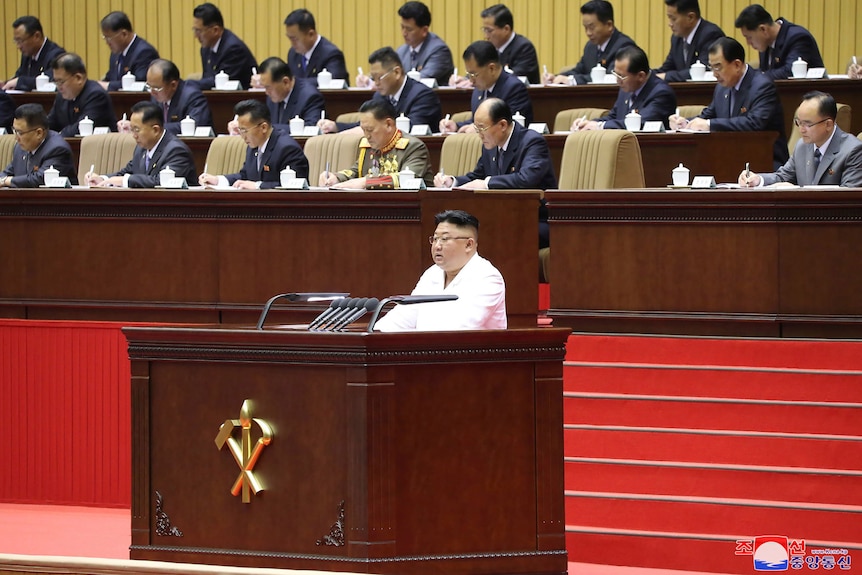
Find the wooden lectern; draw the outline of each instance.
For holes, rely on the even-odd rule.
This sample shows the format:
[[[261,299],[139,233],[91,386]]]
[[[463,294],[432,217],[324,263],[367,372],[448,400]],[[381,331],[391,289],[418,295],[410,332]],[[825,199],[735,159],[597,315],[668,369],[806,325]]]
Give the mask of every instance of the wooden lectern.
[[[561,574],[566,572],[563,495],[562,367],[568,330],[559,328],[488,331],[386,334],[376,333],[318,333],[281,329],[216,328],[126,328],[132,367],[133,484],[131,558],[223,565],[402,574],[446,573],[475,574]]]

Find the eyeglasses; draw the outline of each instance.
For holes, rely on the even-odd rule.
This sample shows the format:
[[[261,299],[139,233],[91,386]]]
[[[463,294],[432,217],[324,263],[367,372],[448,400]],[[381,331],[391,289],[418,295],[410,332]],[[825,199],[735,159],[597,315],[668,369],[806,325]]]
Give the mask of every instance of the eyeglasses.
[[[20,45],[24,43],[28,40],[33,37],[33,33],[29,35],[21,38],[14,38],[12,42],[16,45]]]
[[[164,86],[160,87],[155,87],[148,84],[145,84],[145,90],[149,92],[157,93],[161,93],[165,88]]]
[[[832,118],[825,118],[819,121],[815,122],[800,121],[798,118],[794,118],[794,123],[796,127],[802,128],[809,129],[817,125],[827,121]]]
[[[59,87],[63,85],[71,79],[71,77],[69,77],[61,79],[57,79],[55,75],[53,82],[55,86]]]
[[[469,72],[465,72],[465,78],[468,80],[472,80],[476,78],[479,74],[479,72],[471,72],[467,71]]]
[[[480,32],[484,33],[485,34],[491,34],[496,28],[497,27],[483,26],[481,27],[480,28]]]
[[[496,124],[496,122],[495,122],[488,126],[482,127],[481,128],[478,124],[474,123],[472,125],[475,130],[480,134],[483,134]]]
[[[239,128],[238,130],[240,134],[241,135],[245,135],[247,134],[251,131],[265,123],[266,122],[261,122],[250,128]]]
[[[37,127],[32,129],[26,130],[20,130],[13,128],[12,131],[15,136],[22,136],[40,129],[41,128]]]
[[[610,72],[615,76],[617,80],[621,81],[625,81],[629,76],[624,76],[618,73],[614,70]]]
[[[206,30],[213,27],[215,25],[207,25],[209,26],[205,26],[202,28],[192,27],[192,33],[196,35],[200,35]]]
[[[433,246],[438,243],[442,245],[446,245],[448,243],[453,240],[473,239],[469,237],[456,237],[444,236],[440,237],[436,236],[428,236],[429,244]]]
[[[398,66],[395,66],[381,75],[377,77],[371,76],[370,78],[372,82],[377,83],[378,83],[384,79],[394,71],[397,67]]]
[[[119,33],[112,36],[108,36],[102,35],[101,37],[104,41],[109,42],[110,42],[119,35]]]

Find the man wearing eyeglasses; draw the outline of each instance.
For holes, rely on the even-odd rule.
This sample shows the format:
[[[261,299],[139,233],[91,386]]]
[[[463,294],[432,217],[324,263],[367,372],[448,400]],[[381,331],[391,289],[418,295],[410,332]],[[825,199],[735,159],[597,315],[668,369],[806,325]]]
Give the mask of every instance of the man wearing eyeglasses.
[[[280,172],[288,166],[295,171],[297,178],[307,178],[309,169],[308,162],[302,150],[288,132],[273,128],[269,111],[265,104],[258,100],[250,99],[239,102],[233,110],[237,116],[238,130],[248,147],[244,165],[238,173],[217,176],[205,173],[199,177],[199,184],[223,188],[231,186],[238,189],[272,189],[280,185]]]
[[[131,133],[137,144],[132,157],[126,166],[114,174],[104,175],[88,172],[84,178],[88,185],[98,187],[155,188],[160,185],[160,171],[168,167],[175,172],[175,177],[185,178],[188,185],[193,185],[195,181],[195,168],[192,153],[184,142],[164,130],[162,111],[156,103],[149,101],[135,103],[131,110]]]
[[[44,177],[44,170],[51,167],[59,171],[59,175],[67,177],[73,185],[78,182],[71,149],[65,139],[56,132],[49,130],[47,117],[41,105],[32,103],[20,105],[14,112],[13,131],[16,137],[16,144],[13,150],[12,161],[0,174],[0,183],[3,187],[34,188],[45,184]]]
[[[499,54],[499,60],[502,67],[509,67],[512,71],[514,76],[526,76],[529,84],[537,84],[541,82],[537,54],[533,43],[525,37],[514,32],[514,18],[509,8],[503,4],[495,4],[483,10],[480,15],[482,19],[481,30],[484,34],[485,40],[491,42]]]
[[[13,41],[22,54],[21,63],[13,78],[5,82],[2,87],[3,90],[18,90],[26,92],[34,90],[36,86],[35,78],[43,73],[51,79],[54,75],[50,65],[54,59],[66,51],[45,36],[40,21],[36,17],[27,15],[18,18],[12,23],[13,33]]]
[[[625,129],[625,116],[632,112],[638,113],[643,121],[661,121],[667,129],[668,119],[673,114],[678,103],[673,89],[651,71],[647,55],[643,50],[636,46],[628,46],[618,51],[614,65],[613,73],[620,88],[618,96],[613,108],[607,116],[596,120],[576,119],[571,127],[571,131],[603,129]]]
[[[441,117],[441,106],[439,98],[435,92],[423,84],[408,77],[405,72],[401,60],[395,50],[390,47],[385,47],[374,51],[369,57],[370,77],[376,88],[373,99],[387,99],[395,105],[396,114],[408,117],[412,126],[424,124],[433,128],[439,125]],[[321,120],[318,125],[323,133],[342,131],[358,127],[358,123],[336,123],[331,120]]]
[[[223,71],[233,80],[238,80],[243,89],[250,89],[252,70],[256,65],[256,61],[252,53],[244,42],[232,32],[224,27],[223,17],[219,9],[211,3],[207,2],[194,8],[193,13],[193,33],[201,45],[200,51],[203,73],[198,83],[202,90],[212,90],[215,86],[215,75]]]
[[[291,68],[294,77],[308,79],[316,85],[318,73],[324,69],[331,73],[333,79],[344,79],[349,86],[349,76],[346,69],[344,54],[337,46],[317,32],[315,19],[312,13],[305,8],[295,10],[288,14],[284,21],[285,33],[291,44],[287,57],[287,61]]]
[[[785,183],[802,186],[813,185],[831,185],[857,188],[862,187],[862,142],[852,135],[844,132],[835,122],[837,114],[837,104],[831,94],[815,91],[806,94],[797,110],[794,122],[799,128],[801,137],[794,150],[792,157],[773,174],[760,174],[744,171],[739,175],[739,184],[744,187],[756,187]]]
[[[58,93],[48,117],[49,125],[53,130],[58,131],[65,137],[72,137],[79,134],[79,121],[86,117],[93,121],[95,127],[106,127],[115,132],[117,121],[110,95],[95,81],[88,79],[86,68],[82,59],[75,53],[67,53],[58,57],[53,63],[54,80]]]
[[[124,12],[114,11],[105,16],[101,21],[102,36],[111,51],[109,62],[109,68],[100,84],[105,89],[109,91],[116,91],[122,89],[122,77],[130,72],[134,75],[136,81],[145,81],[148,68],[151,62],[159,57],[158,51],[145,40],[135,34],[130,19]]]
[[[475,216],[461,210],[448,210],[435,215],[436,228],[429,240],[434,264],[425,271],[412,291],[412,295],[457,295],[458,300],[408,305],[397,305],[375,324],[375,329],[383,332],[420,331],[446,331],[492,329],[506,329],[507,323],[505,297],[505,282],[499,271],[487,260],[478,254],[479,222]]]

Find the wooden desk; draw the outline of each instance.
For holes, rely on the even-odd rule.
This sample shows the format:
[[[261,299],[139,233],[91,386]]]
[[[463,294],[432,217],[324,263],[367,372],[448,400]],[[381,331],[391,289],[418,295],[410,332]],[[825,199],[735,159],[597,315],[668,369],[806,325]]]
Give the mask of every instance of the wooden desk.
[[[451,333],[337,334],[237,329],[125,328],[132,365],[132,559],[242,566],[408,575],[433,573],[563,575],[567,568],[563,498],[562,365],[569,330],[552,328]],[[269,423],[274,435],[250,470],[265,489],[245,502],[230,492],[240,470],[231,454],[213,444],[223,422],[238,418],[245,399],[249,401],[250,417]],[[156,513],[159,510],[183,536],[173,536]],[[252,424],[251,437],[256,442],[262,431]]]
[[[862,337],[862,224],[862,190],[818,191],[793,190],[781,191],[679,191],[662,190],[554,191],[545,193],[549,204],[552,248],[551,265],[551,313],[557,325],[569,325],[577,331],[788,337]]]
[[[433,227],[433,215],[444,209],[462,208],[476,215],[482,223],[481,253],[495,264],[506,280],[509,326],[535,326],[538,306],[537,216],[539,193],[398,192],[218,192],[143,190],[4,190],[0,191],[0,316],[37,319],[88,319],[214,323],[254,323],[264,302],[274,294],[297,291],[350,291],[356,298],[410,293],[421,273],[432,264],[427,238]],[[310,321],[326,304],[287,307],[295,321]]]

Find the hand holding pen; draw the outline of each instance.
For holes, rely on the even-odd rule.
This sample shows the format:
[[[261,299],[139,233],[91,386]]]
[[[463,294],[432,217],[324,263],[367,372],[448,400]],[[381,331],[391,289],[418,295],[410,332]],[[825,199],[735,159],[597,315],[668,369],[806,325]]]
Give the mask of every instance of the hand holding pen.
[[[762,178],[758,174],[750,172],[750,165],[747,161],[744,170],[740,174],[738,180],[739,186],[749,188],[757,187],[762,183]]]

